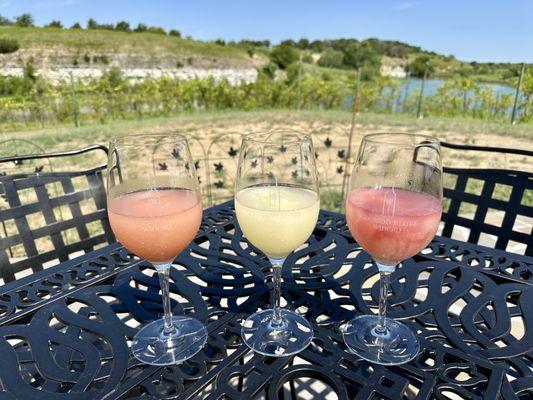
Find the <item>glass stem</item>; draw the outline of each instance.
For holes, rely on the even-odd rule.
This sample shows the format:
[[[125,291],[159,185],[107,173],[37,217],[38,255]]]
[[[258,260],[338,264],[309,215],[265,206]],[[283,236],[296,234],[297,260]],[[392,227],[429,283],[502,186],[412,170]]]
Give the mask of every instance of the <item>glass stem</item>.
[[[284,258],[276,259],[278,258],[271,258],[270,261],[272,266],[273,280],[273,285],[274,289],[272,295],[272,300],[273,314],[272,325],[277,326],[284,324],[281,317],[281,309],[280,305],[281,301],[281,282],[282,266],[284,262]]]
[[[394,270],[396,266],[388,266],[376,263],[378,267],[380,275],[380,284],[379,307],[378,324],[375,329],[376,333],[384,335],[387,333],[386,321],[387,307],[387,300],[390,284],[390,275]]]
[[[158,274],[161,289],[164,312],[164,326],[163,335],[170,335],[175,333],[176,329],[172,322],[172,314],[170,298],[169,291],[169,279],[170,263],[155,266]]]

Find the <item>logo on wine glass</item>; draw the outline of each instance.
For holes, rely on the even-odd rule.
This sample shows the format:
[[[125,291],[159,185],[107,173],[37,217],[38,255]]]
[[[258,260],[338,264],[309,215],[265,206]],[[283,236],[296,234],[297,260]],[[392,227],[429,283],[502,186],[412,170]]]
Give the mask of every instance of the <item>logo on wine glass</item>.
[[[396,194],[394,188],[391,188],[391,190],[386,192],[383,197],[382,210],[382,214],[387,216],[391,216],[394,217],[396,212]]]

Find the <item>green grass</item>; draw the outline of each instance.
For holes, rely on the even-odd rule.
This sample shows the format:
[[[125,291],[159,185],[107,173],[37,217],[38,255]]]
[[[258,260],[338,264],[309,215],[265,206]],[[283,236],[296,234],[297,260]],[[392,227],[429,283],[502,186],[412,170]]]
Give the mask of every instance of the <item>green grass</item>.
[[[141,55],[161,58],[162,57],[191,56],[195,55],[218,60],[229,60],[239,63],[249,63],[250,58],[245,51],[236,47],[218,45],[210,43],[145,32],[141,33],[100,30],[75,30],[52,28],[31,28],[9,27],[0,29],[0,38],[14,38],[21,44],[21,50],[49,48],[54,49],[63,49],[73,54],[77,53],[83,56],[86,51],[92,55],[96,53],[121,53]]]

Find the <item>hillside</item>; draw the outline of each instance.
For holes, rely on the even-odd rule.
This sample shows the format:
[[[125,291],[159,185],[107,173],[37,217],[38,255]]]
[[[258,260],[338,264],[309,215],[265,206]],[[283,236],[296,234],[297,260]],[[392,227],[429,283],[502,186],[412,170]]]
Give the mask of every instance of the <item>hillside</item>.
[[[167,76],[187,79],[194,76],[214,76],[232,81],[254,81],[258,70],[267,65],[275,46],[270,46],[270,41],[208,42],[149,32],[127,32],[104,29],[70,29],[31,27],[2,26],[0,30],[0,39],[14,39],[21,45],[18,51],[8,54],[0,54],[0,75],[21,75],[24,63],[31,60],[37,71],[53,81],[68,79],[71,70],[79,79],[98,78],[108,67],[115,66],[124,71],[126,77],[142,79],[149,76],[154,77]],[[417,58],[423,57],[431,68],[433,77],[448,78],[468,76],[477,81],[498,82],[512,84],[516,81],[519,69],[519,64],[463,62],[450,55],[446,56],[401,42],[370,39],[360,41],[353,39],[316,40],[311,42],[306,39],[284,41],[280,44],[298,51],[304,64],[321,64],[321,57],[337,53],[340,58],[336,63],[324,65],[331,68],[330,72],[353,69],[354,65],[347,65],[342,59],[350,48],[360,47],[364,57],[374,57],[380,66],[381,74],[400,78],[409,74],[416,75],[411,67]]]
[[[0,40],[4,38],[15,39],[20,45],[20,49],[10,54],[0,54],[0,75],[21,75],[24,64],[31,60],[36,70],[53,80],[67,79],[71,69],[77,78],[99,77],[102,70],[115,66],[126,72],[126,76],[141,78],[145,76],[160,76],[162,71],[171,76],[184,77],[196,74],[200,71],[213,69],[226,70],[246,81],[255,79],[256,68],[265,63],[265,57],[258,55],[251,56],[241,48],[227,46],[147,32],[142,33],[99,30],[44,28],[25,28],[13,27],[0,27]],[[231,75],[222,77],[231,79]]]

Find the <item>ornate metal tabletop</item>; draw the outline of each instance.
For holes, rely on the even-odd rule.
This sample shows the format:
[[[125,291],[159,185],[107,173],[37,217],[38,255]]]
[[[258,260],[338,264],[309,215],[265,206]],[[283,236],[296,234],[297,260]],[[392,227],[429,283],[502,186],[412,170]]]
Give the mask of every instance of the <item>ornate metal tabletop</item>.
[[[308,349],[293,357],[271,358],[252,353],[240,340],[240,322],[255,311],[269,306],[270,271],[268,261],[244,239],[235,221],[231,202],[206,210],[202,227],[194,242],[175,261],[171,274],[171,285],[174,313],[191,315],[208,325],[209,337],[205,349],[184,364],[167,367],[157,367],[139,364],[129,351],[129,344],[139,325],[155,318],[162,312],[157,275],[152,267],[116,244],[2,286],[0,297],[0,399],[222,399],[282,398],[287,392],[291,398],[322,398],[359,399],[530,399],[533,392],[533,259],[439,237],[417,256],[404,262],[392,276],[391,316],[402,320],[418,333],[422,350],[414,360],[402,366],[384,367],[369,363],[348,352],[342,341],[340,326],[356,314],[374,312],[377,307],[378,290],[377,269],[348,234],[343,215],[322,211],[316,231],[305,245],[288,258],[283,271],[283,297],[289,307],[303,314],[313,324],[315,337]],[[323,388],[323,392],[314,391],[313,387]],[[320,380],[321,386],[309,385]]]

